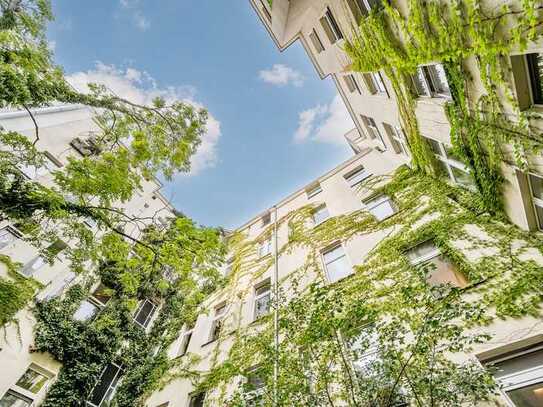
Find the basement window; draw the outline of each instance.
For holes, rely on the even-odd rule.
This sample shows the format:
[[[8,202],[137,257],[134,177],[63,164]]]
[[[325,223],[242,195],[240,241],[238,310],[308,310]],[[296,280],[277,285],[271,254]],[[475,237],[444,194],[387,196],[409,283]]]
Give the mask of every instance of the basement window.
[[[122,373],[122,367],[112,362],[105,367],[91,392],[87,400],[87,405],[94,407],[100,407],[109,405],[108,401],[111,401],[114,395]]]
[[[313,29],[311,33],[310,32],[309,37],[313,45],[318,54],[324,51],[324,47],[315,29]]]
[[[255,287],[255,295],[254,316],[254,320],[257,320],[262,317],[268,314],[270,309],[271,293],[271,284],[270,279],[267,279],[256,286]]]
[[[541,346],[538,346],[515,353],[485,364],[486,366],[493,370],[493,374],[503,392],[512,406],[521,407],[538,407],[543,405],[543,350]]]
[[[327,8],[324,16],[320,18],[320,22],[330,42],[333,44],[339,40],[343,39],[343,35],[336,20],[331,11],[330,8]]]
[[[416,74],[412,75],[412,80],[414,89],[418,96],[451,98],[449,87],[444,68],[441,64],[432,64],[418,67]]]
[[[332,283],[342,279],[352,274],[353,272],[352,268],[350,265],[342,245],[339,244],[322,252],[322,255],[324,266],[328,280]]]
[[[428,240],[408,250],[406,254],[411,264],[415,266],[422,265],[431,265],[425,280],[432,286],[447,284],[460,288],[468,286],[466,278],[459,272],[455,268],[447,258],[441,254],[439,250],[435,245],[432,240]]]

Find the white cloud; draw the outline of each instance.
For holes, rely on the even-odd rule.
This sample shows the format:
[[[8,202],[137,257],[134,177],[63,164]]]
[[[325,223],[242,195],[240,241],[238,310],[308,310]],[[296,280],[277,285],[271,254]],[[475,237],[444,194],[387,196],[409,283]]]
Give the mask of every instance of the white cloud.
[[[293,141],[299,143],[307,141],[311,141],[335,144],[341,144],[345,143],[344,135],[355,126],[350,115],[347,110],[343,101],[337,94],[329,105],[318,105],[312,108],[299,113],[299,118],[298,127],[293,136]]]
[[[140,0],[119,0],[120,5],[122,9],[124,9],[128,11],[133,22],[136,27],[141,31],[145,31],[149,28],[151,24],[147,17],[143,14],[140,8]]]
[[[97,62],[95,68],[85,72],[78,72],[67,76],[68,82],[78,90],[84,92],[88,91],[88,83],[101,83],[117,95],[138,104],[150,104],[155,97],[163,97],[168,103],[178,99],[202,109],[203,105],[194,99],[195,89],[189,86],[173,87],[158,87],[156,81],[146,72],[131,68],[122,69],[115,66]],[[191,160],[191,175],[195,175],[205,169],[213,167],[217,164],[218,160],[217,144],[221,135],[221,126],[218,120],[209,114],[206,132],[202,138],[202,142],[197,151]]]
[[[299,72],[285,65],[281,64],[274,64],[271,69],[267,70],[261,70],[259,73],[259,78],[265,82],[278,86],[284,86],[290,83],[297,87],[299,87],[303,85],[305,79],[303,75]]]

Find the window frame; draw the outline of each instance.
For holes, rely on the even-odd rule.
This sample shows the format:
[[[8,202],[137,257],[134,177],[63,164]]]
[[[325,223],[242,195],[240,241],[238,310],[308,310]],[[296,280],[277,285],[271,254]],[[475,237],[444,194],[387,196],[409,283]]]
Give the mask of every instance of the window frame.
[[[0,252],[14,244],[16,241],[22,238],[22,234],[15,229],[15,228],[10,225],[7,225],[1,228],[0,229],[0,235],[5,235],[1,232],[6,232],[14,238],[8,242],[7,242],[3,247],[1,241],[0,244]]]
[[[455,176],[452,168],[459,170],[472,176],[468,166],[451,157],[447,154],[447,150],[444,143],[440,141],[433,139],[429,137],[423,136],[425,139],[430,140],[429,143],[436,143],[433,145],[438,146],[440,152],[438,153],[432,149],[435,158],[444,164],[446,168],[448,177],[453,183],[459,186],[466,188],[470,190],[475,190],[475,185],[463,184],[457,181],[457,177]]]
[[[185,356],[188,352],[188,348],[190,345],[194,331],[195,326],[190,326],[186,325],[182,335],[177,354],[178,358],[179,357]]]
[[[190,394],[189,395],[187,407],[195,407],[195,404],[193,404],[197,397],[203,395],[202,402],[202,406],[205,405],[206,396],[207,396],[206,392],[202,391],[198,392],[194,392]]]
[[[336,43],[344,38],[343,34],[337,21],[330,8],[331,7],[326,7],[325,11],[320,19],[321,24],[332,45]]]
[[[14,390],[10,388],[8,388],[8,390],[4,393],[0,399],[1,402],[3,400],[5,396],[10,395],[21,401],[23,401],[28,404],[26,405],[29,407],[33,407],[34,405],[34,399],[24,395],[19,392]]]
[[[374,140],[378,138],[382,145],[385,150],[387,149],[387,146],[381,133],[374,119],[371,117],[363,115],[360,115],[369,135],[370,138]]]
[[[312,215],[313,222],[315,227],[327,221],[331,217],[326,204],[322,203],[315,208]],[[322,213],[326,215],[323,219],[319,220],[315,218],[318,213]]]
[[[151,325],[150,323],[152,320],[158,308],[158,304],[154,301],[148,298],[145,298],[145,299],[141,301],[136,311],[133,316],[133,321],[143,329],[146,331]],[[147,302],[152,303],[153,307],[151,311],[147,316],[144,322],[144,324],[141,323],[136,319],[140,312],[141,311],[142,311],[144,306]]]
[[[20,398],[24,401],[30,400],[29,406],[33,406],[35,401],[41,397],[47,390],[51,381],[55,376],[55,374],[44,368],[35,363],[30,363],[24,371],[19,377],[13,385],[9,387],[0,400],[7,394],[10,393],[16,397]],[[29,370],[33,371],[39,375],[43,376],[46,379],[39,389],[35,392],[34,392],[19,385],[20,380],[24,377]]]
[[[323,190],[321,184],[317,182],[308,186],[305,190],[306,194],[308,199],[310,199],[321,193]]]
[[[214,307],[214,315],[211,322],[211,328],[209,334],[208,342],[205,344],[213,342],[219,339],[222,331],[224,327],[224,322],[226,311],[227,304],[223,301]],[[217,325],[219,326],[217,335],[215,335]],[[219,314],[218,310],[222,310]]]
[[[352,74],[345,74],[347,75],[343,75],[343,79],[347,87],[347,90],[351,93],[353,93],[358,92],[358,94],[362,94],[362,93],[354,75]]]
[[[101,407],[104,402],[108,398],[108,394],[112,389],[108,402],[115,394],[118,386],[120,382],[123,371],[122,365],[114,362],[109,362],[103,369],[100,375],[96,380],[96,381],[85,401],[86,405],[94,407]],[[116,366],[117,370],[111,381],[108,386],[98,405],[93,403],[88,400],[92,395],[97,385],[99,384],[102,377],[110,365]],[[113,387],[111,383],[115,383]]]
[[[326,50],[315,28],[313,28],[309,35],[308,35],[311,42],[317,53],[318,54],[319,54]]]
[[[385,84],[382,76],[380,72],[376,71],[377,72],[366,72],[362,74],[367,87],[369,91],[372,95],[388,95],[388,91]]]
[[[265,256],[271,255],[272,251],[272,238],[271,236],[267,238],[264,241],[260,242],[258,251],[259,257],[260,258],[267,257]],[[264,253],[263,248],[266,248]]]
[[[351,189],[356,187],[367,179],[372,176],[372,174],[366,171],[365,167],[363,165],[359,165],[352,170],[343,175],[343,177]],[[358,174],[362,172],[364,172],[366,175],[359,180],[353,183],[352,179]]]
[[[535,60],[534,62],[534,57],[537,58],[537,55],[542,55],[543,58],[543,52],[531,52],[524,55],[526,69],[527,81],[529,87],[530,99],[533,106],[543,106],[543,79],[539,76],[537,74],[536,70],[540,70],[539,69]],[[543,75],[543,67],[541,70],[541,75]]]
[[[410,157],[409,151],[410,151],[407,145],[407,141],[404,130],[401,126],[395,126],[385,122],[383,122],[383,126],[389,136],[391,146],[394,151],[398,154],[405,155],[403,156]]]
[[[352,263],[351,263],[344,246],[342,242],[336,242],[336,243],[328,246],[320,251],[320,254],[326,278],[329,284],[332,284],[342,280],[354,274]],[[328,269],[328,265],[340,259],[341,258],[346,258],[346,263],[351,272],[333,281],[330,277]],[[330,253],[339,248],[341,248],[343,255],[327,263],[325,259],[325,254]]]
[[[445,99],[451,99],[450,86],[447,81],[446,85],[449,90],[449,93],[438,92],[435,80],[435,75],[430,71],[430,67],[435,69],[436,66],[441,66],[442,69],[444,69],[441,63],[432,63],[418,66],[415,74],[411,76],[411,82],[412,80],[414,90],[418,97],[440,98]],[[424,89],[425,93],[422,94],[420,93],[415,81],[415,76],[422,80],[422,85]]]
[[[265,316],[269,314],[271,305],[271,280],[272,279],[268,278],[254,286],[254,291],[253,314],[253,321],[256,321]],[[258,314],[257,309],[258,309],[257,305],[258,301],[267,296],[269,297],[268,303],[268,307],[265,313]],[[258,294],[258,290],[265,287],[269,288],[262,293]]]
[[[531,199],[532,205],[533,210],[537,220],[537,226],[539,230],[543,230],[543,218],[538,215],[537,207],[540,207],[543,213],[543,199],[535,196],[534,191],[532,184],[532,177],[535,177],[541,179],[543,184],[543,176],[536,174],[532,172],[528,172],[528,181]]]
[[[385,220],[393,216],[397,213],[397,208],[392,198],[384,194],[374,195],[368,198],[363,200],[364,205],[366,210],[380,222]],[[389,203],[391,210],[392,208],[392,213],[382,218],[377,217],[375,213],[371,211],[376,208],[386,203]],[[379,201],[376,204],[375,201]],[[369,204],[373,202],[373,204]]]

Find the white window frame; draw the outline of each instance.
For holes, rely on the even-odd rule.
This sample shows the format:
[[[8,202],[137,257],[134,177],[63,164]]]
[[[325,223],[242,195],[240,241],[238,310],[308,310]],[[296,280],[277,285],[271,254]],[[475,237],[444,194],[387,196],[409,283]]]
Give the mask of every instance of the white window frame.
[[[519,389],[543,382],[543,363],[542,365],[520,371],[495,379],[500,385],[500,392],[510,407],[517,407],[505,392]],[[509,360],[538,351],[543,350],[543,344],[523,351],[516,352],[505,357],[496,359],[486,365],[491,366],[496,363]]]
[[[456,169],[471,175],[471,172],[468,167],[464,164],[448,156],[446,151],[445,144],[441,142],[431,138],[424,136],[428,139],[433,141],[438,145],[440,150],[440,154],[434,153],[435,158],[442,162],[445,165],[449,179],[457,185],[473,190],[475,189],[475,186],[471,186],[466,184],[459,183],[456,178],[453,172],[452,168]]]
[[[354,75],[352,74],[347,74],[343,76],[343,79],[346,85],[349,92],[351,93],[358,92],[358,94],[362,94],[359,86]]]
[[[352,362],[353,371],[368,374],[367,368],[371,362],[376,360],[381,359],[381,350],[379,344],[379,335],[375,332],[370,332],[368,336],[368,346],[362,355],[355,355],[356,350],[356,345],[360,343],[365,332],[366,332],[373,326],[371,325],[366,325],[360,328],[360,332],[357,336],[356,340],[349,339],[347,347],[351,353],[352,357]],[[356,365],[361,365],[361,369]],[[362,372],[359,370],[365,370]]]
[[[363,76],[369,91],[373,95],[382,94],[389,95],[385,84],[381,74],[378,70],[377,72],[367,72],[362,74]]]
[[[446,84],[449,89],[449,93],[444,93],[436,91],[437,87],[434,78],[434,72],[429,69],[437,69],[434,67],[438,66],[444,69],[442,64],[436,63],[431,64],[427,64],[417,67],[417,71],[415,74],[420,80],[424,89],[424,94],[420,93],[415,84],[415,80],[416,79],[412,78],[414,88],[418,96],[423,96],[436,98],[440,98],[451,99],[450,90],[450,86],[445,77]]]
[[[331,44],[334,44],[344,38],[341,28],[338,23],[336,18],[329,7],[326,7],[325,11],[322,17],[326,22],[331,33],[333,34],[334,40]]]
[[[538,214],[537,207],[540,207],[543,212],[543,199],[539,198],[535,196],[532,184],[532,177],[540,178],[543,182],[543,176],[530,172],[528,174],[528,181],[530,192],[531,197],[532,205],[537,222],[537,226],[539,230],[543,230],[543,219],[540,219]]]
[[[224,322],[226,311],[227,303],[223,302],[214,307],[214,315],[211,322],[211,329],[209,333],[209,338],[207,343],[209,343],[218,340],[224,328]],[[217,324],[220,324],[219,332],[216,338],[214,334]],[[218,310],[221,310],[219,314]]]
[[[142,300],[133,316],[133,321],[138,325],[145,330],[147,330],[151,325],[150,323],[155,315],[158,307],[158,305],[153,301],[148,298],[145,298],[145,300]],[[136,320],[136,318],[147,302],[151,303],[153,306],[152,310],[146,318],[143,324]]]
[[[314,197],[322,192],[322,187],[320,183],[316,183],[311,185],[306,188],[306,194],[308,199],[310,199]]]
[[[178,357],[182,357],[188,353],[188,349],[190,345],[194,331],[194,326],[190,327],[186,325],[183,333],[181,339],[177,353]]]
[[[429,242],[431,242],[434,247],[435,248],[425,255],[419,257],[415,259],[408,258],[411,264],[414,266],[422,264],[440,256],[441,255],[441,251],[439,249],[434,243],[432,239],[429,239],[418,243],[407,250],[408,253],[411,249],[413,249],[422,244]]]
[[[384,123],[389,130],[388,132],[391,140],[391,144],[393,148],[397,154],[402,154],[409,157],[409,150],[407,146],[405,134],[403,130],[400,126],[394,126],[387,123]]]
[[[318,54],[322,53],[325,49],[323,44],[315,28],[313,28],[311,32],[309,34],[310,41],[312,42],[313,46]]]
[[[326,205],[327,204],[322,204],[315,208],[315,209],[312,216],[314,225],[315,227],[323,223],[329,219],[330,218],[330,214]],[[322,213],[324,217],[320,220],[316,218],[317,213]]]
[[[324,249],[320,252],[322,262],[326,277],[329,283],[335,283],[344,279],[355,273],[354,272],[353,267],[348,256],[344,245],[340,242],[329,246]],[[332,281],[329,274],[328,269],[328,265],[344,257],[346,258],[346,263],[350,270],[350,272],[344,276],[336,280]],[[343,256],[341,256],[328,263],[326,262],[325,258],[325,254],[329,253],[337,249],[337,248],[341,248],[343,252]]]
[[[262,386],[258,387],[253,390],[244,393],[244,395],[246,399],[249,403],[254,403],[258,397],[262,396],[265,392],[266,390],[266,386],[265,381]],[[258,366],[254,366],[247,370],[245,378],[246,385],[249,381],[249,377],[253,372],[257,372],[260,368],[260,366],[256,365]],[[252,404],[248,404],[252,406],[257,406],[257,404]],[[262,404],[258,404],[259,405],[264,405]]]
[[[350,188],[353,188],[357,186],[365,180],[369,178],[372,174],[366,171],[366,170],[363,166],[359,166],[354,169],[346,173],[344,176],[345,181],[347,182]],[[355,179],[357,174],[362,173],[363,171],[364,174],[359,181],[353,182],[353,179]]]
[[[122,365],[112,362],[110,362],[105,366],[100,375],[97,379],[87,398],[89,398],[100,381],[108,366],[111,365],[115,366],[118,369],[113,378],[109,384],[99,404],[97,405],[87,400],[85,401],[88,406],[97,407],[101,407],[105,401],[109,401],[115,396],[116,390],[119,385],[121,380],[118,376],[122,375],[123,371]],[[112,390],[108,397],[110,389]],[[110,385],[115,382],[115,385]]]
[[[2,243],[0,243],[0,251],[1,251],[9,247],[22,237],[22,236],[17,230],[12,227],[8,225],[0,229],[0,235],[4,236],[5,235],[7,234],[13,236],[13,239],[9,241],[2,246]]]
[[[387,148],[386,144],[380,131],[375,120],[371,117],[361,115],[362,120],[364,124],[371,139],[379,139],[384,149],[386,150]]]
[[[271,305],[271,281],[269,278],[254,286],[254,291],[255,295],[254,299],[253,312],[253,322],[261,318],[269,313]],[[258,301],[265,297],[269,297],[268,304],[268,310],[264,313],[257,315],[257,307]],[[258,290],[267,286],[268,290],[263,292],[264,293],[257,294]]]
[[[259,244],[259,251],[258,249],[259,257],[261,258],[271,254],[272,250],[272,240],[271,236]]]
[[[387,219],[397,213],[397,208],[393,201],[389,196],[385,195],[376,195],[364,200],[364,205],[367,210],[379,221],[383,221],[383,220]],[[388,203],[393,212],[387,216],[381,218],[377,216],[373,210],[386,203]]]

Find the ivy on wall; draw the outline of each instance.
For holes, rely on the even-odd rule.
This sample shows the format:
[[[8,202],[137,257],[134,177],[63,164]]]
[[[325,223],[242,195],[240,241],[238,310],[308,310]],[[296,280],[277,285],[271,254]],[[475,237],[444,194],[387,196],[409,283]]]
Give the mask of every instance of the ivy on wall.
[[[363,72],[383,70],[392,83],[403,126],[412,155],[414,168],[436,176],[432,152],[422,137],[417,125],[416,102],[410,79],[420,65],[439,62],[445,66],[452,97],[445,107],[451,126],[451,143],[456,154],[470,169],[486,210],[495,213],[502,208],[500,163],[503,158],[502,146],[511,145],[514,149],[516,163],[525,169],[528,163],[527,156],[541,152],[540,132],[533,120],[540,117],[536,113],[521,111],[514,97],[509,56],[514,51],[525,51],[529,42],[537,40],[541,34],[541,15],[543,8],[538,0],[528,0],[498,7],[474,1],[454,0],[450,2],[409,0],[405,12],[384,1],[382,9],[373,10],[361,22],[346,45],[346,51],[353,61],[352,66],[354,70]],[[477,75],[485,89],[480,93],[474,86]],[[477,67],[475,73],[468,65]]]
[[[538,238],[508,225],[503,218],[482,214],[477,203],[479,196],[402,167],[391,179],[374,179],[364,187],[391,196],[398,210],[396,214],[380,222],[364,210],[332,218],[314,228],[311,219],[314,207],[300,208],[279,220],[279,228],[289,228],[289,239],[279,247],[279,260],[301,250],[305,257],[304,263],[291,273],[282,277],[279,304],[281,346],[276,356],[273,345],[273,320],[267,316],[247,326],[238,303],[246,304],[252,302],[252,291],[273,264],[273,257],[258,258],[256,254],[259,242],[268,237],[271,229],[265,231],[253,242],[239,234],[232,237],[230,247],[233,253],[232,273],[221,297],[226,300],[232,316],[223,330],[224,334],[207,353],[212,367],[210,371],[200,372],[197,367],[200,358],[190,354],[179,360],[163,384],[182,378],[191,380],[198,389],[208,391],[208,405],[247,406],[249,395],[243,378],[254,365],[268,386],[261,396],[266,405],[271,404],[273,393],[273,365],[277,355],[281,373],[278,381],[279,405],[331,405],[335,404],[389,406],[399,397],[420,405],[447,405],[476,404],[493,398],[495,385],[490,373],[472,361],[453,362],[449,355],[469,352],[475,344],[487,341],[490,337],[474,328],[487,325],[497,318],[516,318],[528,315],[539,316],[543,293],[537,277],[543,272],[541,244]],[[376,243],[362,263],[354,266],[354,274],[332,285],[327,284],[320,256],[322,249],[337,241],[347,242],[355,238],[366,238]],[[433,271],[431,266],[413,266],[405,255],[409,249],[430,239],[440,252],[469,283],[467,287],[457,288],[447,285],[432,286],[427,283],[427,275]],[[371,366],[376,375],[360,375],[351,362],[373,348],[368,337],[377,336],[381,357]],[[358,338],[359,351],[354,351],[345,344],[354,342]],[[230,345],[221,350],[225,341]]]

